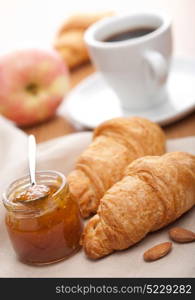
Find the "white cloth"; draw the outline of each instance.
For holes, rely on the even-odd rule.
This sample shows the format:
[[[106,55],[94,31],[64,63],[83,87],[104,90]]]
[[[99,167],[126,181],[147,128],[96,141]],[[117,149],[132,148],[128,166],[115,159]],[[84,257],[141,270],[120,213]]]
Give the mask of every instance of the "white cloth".
[[[194,243],[188,244],[173,244],[173,250],[169,255],[161,260],[151,263],[144,262],[142,256],[145,250],[156,244],[169,240],[168,235],[168,230],[172,225],[154,233],[150,234],[142,241],[138,244],[124,251],[117,252],[109,256],[97,261],[92,261],[86,258],[82,251],[64,261],[55,264],[42,267],[35,267],[23,264],[17,260],[8,237],[4,223],[5,209],[1,202],[0,209],[0,277],[195,277]],[[27,171],[27,162],[25,158],[27,155],[27,139],[26,135],[14,127],[2,118],[0,118],[0,194],[11,181],[19,176],[24,175]],[[75,160],[91,141],[91,132],[84,132],[69,135],[46,142],[38,146],[38,169],[51,169],[60,171],[66,174],[74,167]],[[168,140],[167,145],[168,151],[188,151],[195,155],[195,137],[189,137],[175,140]],[[179,225],[195,231],[195,208],[177,220],[174,225]]]

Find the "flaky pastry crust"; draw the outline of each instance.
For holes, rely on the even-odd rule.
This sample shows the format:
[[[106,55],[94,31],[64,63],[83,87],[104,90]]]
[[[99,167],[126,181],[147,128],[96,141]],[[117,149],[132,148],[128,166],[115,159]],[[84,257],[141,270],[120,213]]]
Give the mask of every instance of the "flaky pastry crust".
[[[135,117],[130,118],[117,118],[105,122],[96,128],[93,135],[93,141],[86,150],[82,153],[77,162],[74,170],[69,174],[68,179],[71,195],[76,199],[80,206],[81,213],[84,218],[96,213],[100,200],[109,188],[123,177],[125,169],[129,163],[139,157],[147,155],[162,155],[165,151],[165,135],[159,126],[143,118]]]
[[[160,156],[149,156],[137,159],[126,168],[125,175],[122,180],[118,182],[109,189],[100,201],[98,212],[88,223],[85,228],[82,238],[82,243],[87,256],[93,259],[99,258],[109,254],[116,250],[123,250],[135,244],[144,238],[150,232],[155,231],[165,226],[174,221],[195,205],[195,156],[181,152],[173,152]]]

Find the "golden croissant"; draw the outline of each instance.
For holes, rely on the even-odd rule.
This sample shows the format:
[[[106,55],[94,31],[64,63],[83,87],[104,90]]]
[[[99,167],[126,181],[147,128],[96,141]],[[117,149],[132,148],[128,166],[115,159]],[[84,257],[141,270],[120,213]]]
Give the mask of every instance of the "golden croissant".
[[[96,22],[103,18],[113,15],[113,12],[105,12],[103,13],[79,14],[71,17],[66,21],[60,29],[55,40],[54,45],[55,49],[59,52],[69,67],[69,68],[73,68],[79,65],[88,61],[89,57],[83,38],[85,30],[91,25]]]
[[[82,239],[82,243],[86,253],[90,258],[95,259],[102,257],[111,253],[116,250],[123,250],[133,245],[141,240],[150,232],[155,231],[165,226],[174,221],[195,205],[195,156],[181,152],[173,152],[160,156],[149,156],[137,159],[128,166],[122,180],[118,182],[109,189],[101,200],[97,214],[89,221],[85,228]]]
[[[80,206],[81,213],[83,217],[87,217],[96,212],[99,204],[99,200],[103,197],[104,193],[115,183],[123,177],[124,171],[128,164],[137,158],[147,155],[162,155],[165,151],[165,135],[159,126],[148,120],[137,117],[133,117],[131,118],[118,118],[107,121],[96,128],[93,135],[93,141],[86,150],[82,153],[77,162],[74,170],[68,175],[68,181],[72,197],[76,199]]]

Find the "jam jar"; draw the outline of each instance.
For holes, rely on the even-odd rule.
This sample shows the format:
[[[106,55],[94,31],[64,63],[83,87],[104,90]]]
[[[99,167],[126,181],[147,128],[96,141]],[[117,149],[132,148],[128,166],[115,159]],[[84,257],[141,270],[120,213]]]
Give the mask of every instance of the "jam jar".
[[[68,184],[64,175],[55,171],[41,171],[36,173],[36,179],[37,185],[46,186],[49,192],[45,197],[37,198],[33,201],[25,201],[25,196],[30,186],[30,180],[28,176],[18,179],[11,184],[3,195],[3,203],[7,210],[6,218],[5,218],[7,230],[14,249],[20,261],[31,264],[48,264],[62,260],[77,251],[80,247],[79,242],[83,227],[77,203],[70,196]]]

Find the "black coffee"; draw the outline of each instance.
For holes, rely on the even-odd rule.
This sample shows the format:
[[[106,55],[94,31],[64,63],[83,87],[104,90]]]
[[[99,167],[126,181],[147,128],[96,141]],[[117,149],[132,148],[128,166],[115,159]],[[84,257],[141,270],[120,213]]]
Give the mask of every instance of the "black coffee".
[[[138,28],[130,29],[123,32],[117,33],[108,37],[105,40],[104,38],[104,42],[115,42],[127,40],[140,37],[148,34],[156,30],[156,28],[150,27],[140,27]]]

